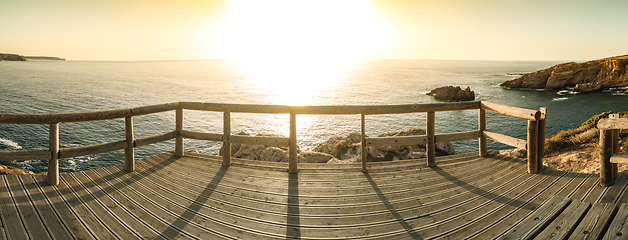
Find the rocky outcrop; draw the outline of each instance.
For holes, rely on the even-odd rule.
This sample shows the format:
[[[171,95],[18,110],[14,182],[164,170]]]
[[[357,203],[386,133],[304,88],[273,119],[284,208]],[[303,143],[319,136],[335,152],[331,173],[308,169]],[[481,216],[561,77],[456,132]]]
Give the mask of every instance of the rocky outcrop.
[[[571,92],[579,92],[586,93],[611,88],[628,86],[628,75],[627,71],[628,59],[628,54],[621,56],[613,57],[581,63],[570,62],[556,65],[547,69],[525,74],[518,78],[503,83],[499,86],[506,88],[541,89],[559,89],[568,87],[573,88]]]
[[[6,54],[0,53],[0,61],[26,61],[26,59],[22,56],[15,54]]]
[[[444,101],[471,101],[475,99],[475,95],[473,91],[468,87],[464,90],[457,86],[456,87],[452,86],[446,86],[444,87],[436,88],[425,95],[429,95],[433,97],[437,100]]]
[[[361,158],[361,135],[356,133],[352,133],[347,136],[339,136],[333,137],[315,147],[311,152],[302,152],[298,151],[297,160],[300,163],[337,163],[339,164],[359,162]],[[288,162],[289,156],[288,147],[232,144],[231,149],[232,157],[254,160],[277,162]],[[367,161],[389,161],[396,160],[426,158],[425,149],[425,144],[417,144],[419,145],[401,146],[367,147]],[[421,135],[425,135],[425,131],[417,128],[411,128],[396,132],[385,133],[377,136],[380,137],[411,136]],[[454,146],[450,143],[436,143],[436,156],[442,156],[455,154]],[[220,148],[220,155],[223,155],[224,149]],[[235,135],[249,135],[242,132]],[[272,136],[270,135],[257,135],[260,136]]]
[[[35,174],[35,173],[29,170],[17,168],[9,166],[0,165],[0,175],[30,175]]]
[[[65,61],[65,59],[57,57],[38,56],[22,56],[28,61]]]
[[[61,61],[65,60],[65,59],[57,57],[37,56],[23,56],[15,54],[6,54],[0,53],[0,61],[52,61],[61,60]]]

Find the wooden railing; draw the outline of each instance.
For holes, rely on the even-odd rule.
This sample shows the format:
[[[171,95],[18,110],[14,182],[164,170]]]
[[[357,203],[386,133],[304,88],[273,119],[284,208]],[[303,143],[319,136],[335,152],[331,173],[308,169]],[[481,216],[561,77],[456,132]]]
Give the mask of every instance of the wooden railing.
[[[600,144],[599,142],[600,149],[599,153],[600,165],[600,182],[601,186],[612,186],[618,175],[618,163],[628,163],[628,154],[617,153],[619,150],[619,132],[623,129],[628,129],[628,118],[620,118],[619,114],[611,114],[608,119],[600,119],[597,126],[600,132]]]
[[[475,139],[479,139],[479,156],[487,155],[487,138],[507,145],[528,149],[528,173],[534,173],[542,167],[543,145],[544,137],[546,108],[542,108],[538,111],[505,106],[487,102],[473,101],[475,102],[358,106],[297,106],[205,103],[193,102],[178,102],[125,109],[72,113],[28,114],[0,114],[0,124],[50,124],[49,150],[0,151],[0,161],[27,160],[49,160],[47,182],[53,185],[59,184],[59,174],[58,159],[77,157],[125,149],[125,170],[134,172],[134,148],[137,147],[175,139],[175,156],[184,156],[183,138],[214,141],[220,141],[223,145],[223,165],[227,166],[231,164],[231,144],[242,144],[284,146],[289,147],[288,173],[298,172],[297,158],[296,115],[338,115],[361,114],[361,170],[367,173],[366,156],[367,146],[392,146],[426,144],[427,166],[435,166],[435,143]],[[124,117],[126,138],[120,141],[79,147],[59,148],[59,123],[104,120]],[[397,137],[365,137],[365,115],[411,113],[427,112],[426,135]],[[246,113],[290,114],[290,124],[289,137],[247,136],[231,135],[231,112]],[[469,109],[479,109],[478,131],[442,134],[434,134],[435,112],[444,111],[471,110]],[[142,115],[176,110],[176,122],[174,131],[142,138],[134,138],[132,117]],[[506,115],[527,119],[528,123],[527,141],[486,130],[486,110]],[[204,111],[223,112],[223,134],[183,130],[183,109]]]

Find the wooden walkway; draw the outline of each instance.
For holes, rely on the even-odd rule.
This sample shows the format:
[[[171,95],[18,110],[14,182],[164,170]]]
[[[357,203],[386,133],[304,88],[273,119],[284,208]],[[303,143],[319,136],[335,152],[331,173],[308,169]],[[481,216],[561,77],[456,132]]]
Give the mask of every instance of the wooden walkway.
[[[335,238],[352,239],[492,239],[506,236],[554,196],[566,197],[575,202],[625,204],[628,200],[625,190],[628,178],[620,177],[612,187],[599,187],[598,175],[545,170],[535,174],[526,174],[526,162],[492,154],[487,157],[478,157],[476,152],[436,158],[437,167],[427,167],[424,160],[410,160],[390,162],[369,163],[369,173],[362,173],[359,165],[299,164],[299,174],[288,174],[286,163],[271,163],[234,159],[230,167],[221,167],[222,158],[186,152],[184,157],[174,157],[171,152],[137,161],[137,172],[126,172],[123,165],[61,175],[60,186],[48,186],[44,175],[4,176],[0,177],[0,239],[164,239],[183,238],[208,239],[231,238],[254,239],[331,239]]]

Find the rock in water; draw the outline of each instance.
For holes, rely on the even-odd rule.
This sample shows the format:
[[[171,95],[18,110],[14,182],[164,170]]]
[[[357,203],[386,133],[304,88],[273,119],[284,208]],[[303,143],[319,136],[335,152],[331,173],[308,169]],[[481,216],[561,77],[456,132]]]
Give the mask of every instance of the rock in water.
[[[455,86],[447,86],[443,87],[437,88],[433,90],[426,94],[432,96],[437,100],[446,101],[471,101],[475,99],[475,95],[473,91],[468,87],[463,90],[458,86],[454,87]]]
[[[525,74],[515,79],[503,83],[499,86],[506,88],[543,89],[558,89],[568,87],[572,87],[572,92],[581,92],[583,93],[596,91],[609,88],[628,86],[628,76],[627,71],[628,59],[628,55],[619,56],[579,63],[572,62],[559,64],[549,68],[535,72]]]

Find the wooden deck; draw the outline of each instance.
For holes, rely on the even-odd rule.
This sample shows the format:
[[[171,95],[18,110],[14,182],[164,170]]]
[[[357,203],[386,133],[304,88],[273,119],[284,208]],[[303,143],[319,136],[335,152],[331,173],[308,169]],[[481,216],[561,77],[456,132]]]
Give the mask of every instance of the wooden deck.
[[[476,152],[436,158],[437,167],[427,167],[424,160],[369,163],[369,173],[361,173],[359,165],[300,164],[298,174],[288,174],[286,163],[271,163],[234,159],[230,167],[221,167],[222,158],[191,153],[179,158],[170,153],[166,153],[137,161],[137,171],[128,173],[122,165],[81,172],[62,174],[59,186],[48,186],[44,175],[2,176],[0,180],[0,239],[166,239],[181,238],[212,239],[224,238],[265,239],[289,238],[318,239],[342,238],[347,239],[491,239],[505,236],[553,196],[562,196],[577,202],[598,203],[627,203],[628,196],[625,191],[628,178],[621,176],[612,187],[599,187],[598,175],[546,170],[533,174],[526,174],[526,162],[492,154],[486,157],[478,157]]]

